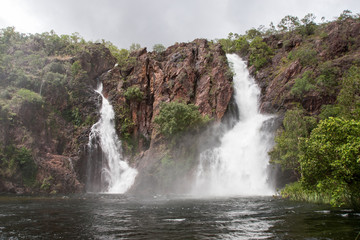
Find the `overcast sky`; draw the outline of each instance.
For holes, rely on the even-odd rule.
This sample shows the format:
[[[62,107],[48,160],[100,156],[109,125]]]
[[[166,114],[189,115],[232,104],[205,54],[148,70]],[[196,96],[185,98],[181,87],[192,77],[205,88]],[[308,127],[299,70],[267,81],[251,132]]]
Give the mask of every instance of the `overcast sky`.
[[[9,26],[14,26],[17,31],[25,33],[41,33],[53,30],[58,34],[69,34],[77,32],[87,40],[94,41],[104,39],[112,42],[120,48],[127,48],[133,43],[138,43],[151,49],[154,44],[161,43],[168,46],[178,42],[187,42],[197,38],[217,39],[227,37],[228,33],[232,32],[241,34],[252,27],[256,28],[260,25],[268,26],[271,21],[276,25],[285,15],[292,15],[301,18],[308,13],[314,13],[319,21],[323,16],[328,20],[332,20],[344,10],[348,9],[354,13],[360,13],[360,0],[273,0],[269,1],[261,0],[145,0],[0,0],[0,29]]]

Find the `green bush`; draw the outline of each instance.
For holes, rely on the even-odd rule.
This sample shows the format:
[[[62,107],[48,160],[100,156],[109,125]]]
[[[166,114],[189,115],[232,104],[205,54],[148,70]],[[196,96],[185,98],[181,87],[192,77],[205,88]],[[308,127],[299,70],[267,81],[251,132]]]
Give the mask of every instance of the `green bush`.
[[[317,27],[316,23],[314,22],[315,18],[316,18],[314,14],[310,13],[306,15],[305,16],[301,21],[304,24],[298,27],[298,31],[299,31],[301,35],[306,36],[308,36],[314,34]]]
[[[337,102],[340,108],[341,108],[341,112],[343,117],[351,119],[351,118],[360,120],[360,67],[352,66],[345,74],[342,81],[341,86],[342,87],[339,94],[337,98]]]
[[[287,111],[283,121],[284,129],[277,134],[275,138],[275,142],[276,144],[273,149],[269,152],[270,158],[270,163],[276,163],[281,165],[283,169],[287,169],[292,170],[297,174],[299,170],[299,158],[300,148],[299,150],[300,137],[308,137],[310,132],[316,125],[316,119],[312,117],[306,116],[303,109],[295,108],[295,109]]]
[[[248,54],[250,45],[246,37],[244,36],[240,36],[239,38],[235,40],[235,48],[236,52],[239,52],[241,56],[246,56]]]
[[[30,103],[37,104],[42,104],[43,102],[43,101],[42,97],[38,94],[30,90],[21,88],[17,92],[17,97],[18,95],[21,99]]]
[[[341,110],[339,106],[337,105],[323,105],[321,108],[321,113],[319,114],[319,118],[322,120],[324,120],[330,117],[336,117],[340,116],[341,112]]]
[[[35,163],[30,150],[24,147],[17,148],[13,144],[1,149],[0,150],[0,177],[9,178],[17,178],[19,173],[21,174],[21,178],[23,185],[30,186],[35,183],[35,179],[37,170],[37,167]]]
[[[340,72],[340,70],[338,67],[334,67],[330,61],[326,62],[325,62],[319,66],[320,74],[316,79],[316,84],[319,89],[319,90],[331,95],[335,93],[336,88],[339,84],[337,80],[337,78]]]
[[[71,72],[73,77],[77,77],[79,75],[83,72],[81,64],[79,60],[78,60],[74,62],[71,67]]]
[[[304,186],[309,190],[321,192],[328,192],[331,196],[331,204],[339,206],[349,203],[360,205],[360,167],[359,163],[360,149],[360,121],[350,120],[346,120],[339,118],[333,118],[331,117],[320,122],[318,126],[312,132],[308,139],[303,139],[300,145],[301,152],[299,161],[301,166],[302,180]]]
[[[158,126],[161,133],[168,137],[179,134],[185,131],[197,129],[198,128],[210,120],[208,116],[202,117],[199,111],[198,112],[198,107],[193,104],[188,104],[181,102],[171,102],[169,103],[162,103],[160,106],[160,110],[159,115],[155,117],[155,122]]]
[[[166,49],[164,45],[160,44],[155,44],[153,47],[153,51],[157,52],[158,53],[164,52]]]
[[[280,195],[283,199],[284,198],[294,201],[303,201],[317,203],[329,204],[331,200],[331,195],[325,192],[313,191],[311,191],[305,188],[301,182],[293,182],[295,183],[287,184],[284,189],[281,190]]]
[[[292,51],[289,53],[288,58],[291,60],[299,60],[300,64],[305,67],[306,66],[312,66],[316,65],[318,61],[317,57],[317,53],[316,50],[313,49],[309,46],[305,45],[302,47]]]
[[[305,71],[301,78],[297,78],[295,81],[295,83],[292,88],[291,90],[291,94],[296,97],[300,98],[304,95],[303,94],[311,90],[315,89],[313,77],[312,79],[312,72],[310,71]]]
[[[140,88],[137,86],[132,86],[128,88],[127,89],[124,94],[125,98],[128,100],[133,100],[140,101],[142,100],[144,96],[143,92],[141,92]]]
[[[273,53],[273,51],[271,47],[270,47],[265,43],[261,37],[255,37],[250,44],[249,48],[250,54],[249,60],[249,64],[255,66],[256,70],[258,70],[264,66],[271,61]]]

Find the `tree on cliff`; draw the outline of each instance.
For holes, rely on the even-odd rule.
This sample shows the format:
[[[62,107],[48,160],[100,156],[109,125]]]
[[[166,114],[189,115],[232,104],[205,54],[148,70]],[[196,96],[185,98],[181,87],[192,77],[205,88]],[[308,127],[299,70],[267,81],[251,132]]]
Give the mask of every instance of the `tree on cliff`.
[[[195,129],[206,123],[210,120],[208,116],[202,117],[199,111],[198,112],[198,107],[193,104],[188,104],[181,102],[170,102],[168,103],[162,103],[160,107],[160,111],[154,122],[158,125],[161,133],[168,137],[175,136],[186,131]]]
[[[165,46],[161,44],[155,44],[153,47],[153,51],[158,52],[156,53],[160,53],[166,50]]]

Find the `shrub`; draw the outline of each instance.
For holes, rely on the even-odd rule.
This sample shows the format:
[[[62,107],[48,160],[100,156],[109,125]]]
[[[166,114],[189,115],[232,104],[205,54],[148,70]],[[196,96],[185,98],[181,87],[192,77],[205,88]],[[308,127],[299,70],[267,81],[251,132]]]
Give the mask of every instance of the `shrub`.
[[[0,177],[11,178],[17,178],[20,172],[21,179],[24,185],[30,186],[34,184],[37,170],[37,168],[33,158],[30,150],[24,147],[17,148],[17,147],[13,145],[9,145],[4,148],[0,150]]]
[[[312,132],[309,138],[302,141],[300,145],[301,152],[300,157],[300,163],[302,175],[302,182],[306,188],[315,191],[331,193],[331,202],[333,205],[340,206],[349,202],[360,204],[360,167],[359,163],[360,149],[360,121],[350,120],[346,120],[339,118],[333,118],[331,117],[320,122],[318,126]]]
[[[181,102],[171,102],[169,103],[162,103],[160,106],[160,110],[159,115],[155,117],[155,122],[158,126],[161,133],[168,137],[179,134],[185,131],[197,129],[198,128],[210,120],[208,116],[202,117],[199,111],[198,112],[198,107],[193,104],[188,104]]]
[[[299,60],[300,64],[303,66],[312,66],[316,65],[318,61],[317,57],[317,53],[316,50],[312,49],[308,46],[304,46],[300,48],[289,53],[288,58],[291,60]]]
[[[77,77],[79,75],[83,72],[81,64],[79,60],[78,60],[74,62],[71,67],[71,72],[73,77]]]
[[[129,49],[131,53],[132,52],[136,51],[140,49],[141,49],[141,45],[138,43],[132,43]]]
[[[155,44],[153,47],[153,51],[157,52],[158,53],[164,52],[166,49],[164,45],[160,44]]]
[[[341,86],[342,88],[337,98],[338,105],[340,106],[342,114],[345,118],[349,118],[360,119],[360,67],[352,66],[345,74]]]
[[[30,90],[21,88],[17,91],[17,95],[22,99],[30,103],[37,104],[42,104],[43,102],[42,97],[38,94]]]
[[[313,83],[314,80],[312,78],[312,72],[308,71],[305,71],[301,78],[297,78],[295,81],[295,83],[292,88],[291,90],[291,94],[297,97],[301,98],[303,94],[311,90],[315,89],[315,87]]]
[[[286,198],[293,201],[303,201],[317,203],[326,203],[326,204],[330,203],[331,199],[331,195],[325,192],[313,191],[311,191],[305,188],[301,182],[293,182],[295,183],[287,184],[284,189],[282,189],[280,194],[282,198]]]
[[[240,53],[242,56],[246,56],[248,53],[250,45],[248,41],[245,36],[241,36],[236,40],[235,41],[235,47],[236,51]]]
[[[319,66],[320,74],[317,78],[316,80],[316,84],[320,89],[322,91],[328,94],[333,94],[335,93],[335,89],[338,85],[337,76],[339,75],[340,69],[337,67],[333,67],[330,61],[324,63]]]
[[[128,88],[127,89],[124,94],[124,95],[127,100],[131,100],[140,101],[143,99],[143,92],[141,92],[140,88],[137,86],[132,86]]]
[[[299,169],[299,137],[308,137],[311,130],[315,127],[316,123],[316,119],[312,117],[306,116],[304,110],[296,108],[292,110],[288,110],[285,115],[283,122],[284,129],[280,132],[279,132],[275,138],[275,142],[276,144],[273,149],[269,153],[271,162],[276,163],[281,165],[283,169],[287,169],[294,170],[296,173]]]
[[[340,116],[341,112],[341,110],[339,106],[335,105],[323,105],[321,108],[321,113],[319,114],[319,118],[322,120],[326,119],[330,117],[336,117]]]
[[[310,35],[314,34],[317,26],[315,22],[314,23],[315,18],[316,18],[314,14],[310,13],[306,15],[305,16],[301,21],[304,24],[300,26],[299,25],[298,29],[301,35],[306,36],[306,35]]]
[[[270,62],[273,54],[273,50],[265,43],[261,37],[255,37],[253,41],[250,44],[250,49],[249,47],[250,52],[249,63],[250,65],[254,65],[257,70],[258,70]]]

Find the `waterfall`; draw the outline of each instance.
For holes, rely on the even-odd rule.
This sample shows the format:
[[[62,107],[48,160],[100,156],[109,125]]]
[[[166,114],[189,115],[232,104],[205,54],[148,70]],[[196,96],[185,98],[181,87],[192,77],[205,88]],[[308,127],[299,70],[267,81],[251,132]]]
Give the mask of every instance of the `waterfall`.
[[[240,117],[233,128],[224,134],[221,138],[219,147],[206,150],[200,154],[200,159],[196,174],[196,183],[193,190],[194,194],[199,195],[213,195],[218,196],[241,195],[270,195],[274,191],[268,186],[267,169],[269,159],[267,153],[270,149],[272,145],[273,135],[266,125],[272,117],[261,114],[258,110],[258,103],[260,91],[253,78],[250,77],[245,62],[241,58],[234,54],[228,54],[227,57],[234,74],[234,96],[238,109]]]
[[[102,93],[103,87],[101,83],[96,91],[102,98],[102,105],[100,111],[100,120],[92,126],[88,144],[89,152],[87,178],[88,191],[96,191],[112,193],[124,193],[131,187],[137,174],[137,170],[130,167],[123,157],[121,151],[121,143],[116,133],[114,124],[115,114],[111,105]],[[100,174],[100,177],[95,176]]]

